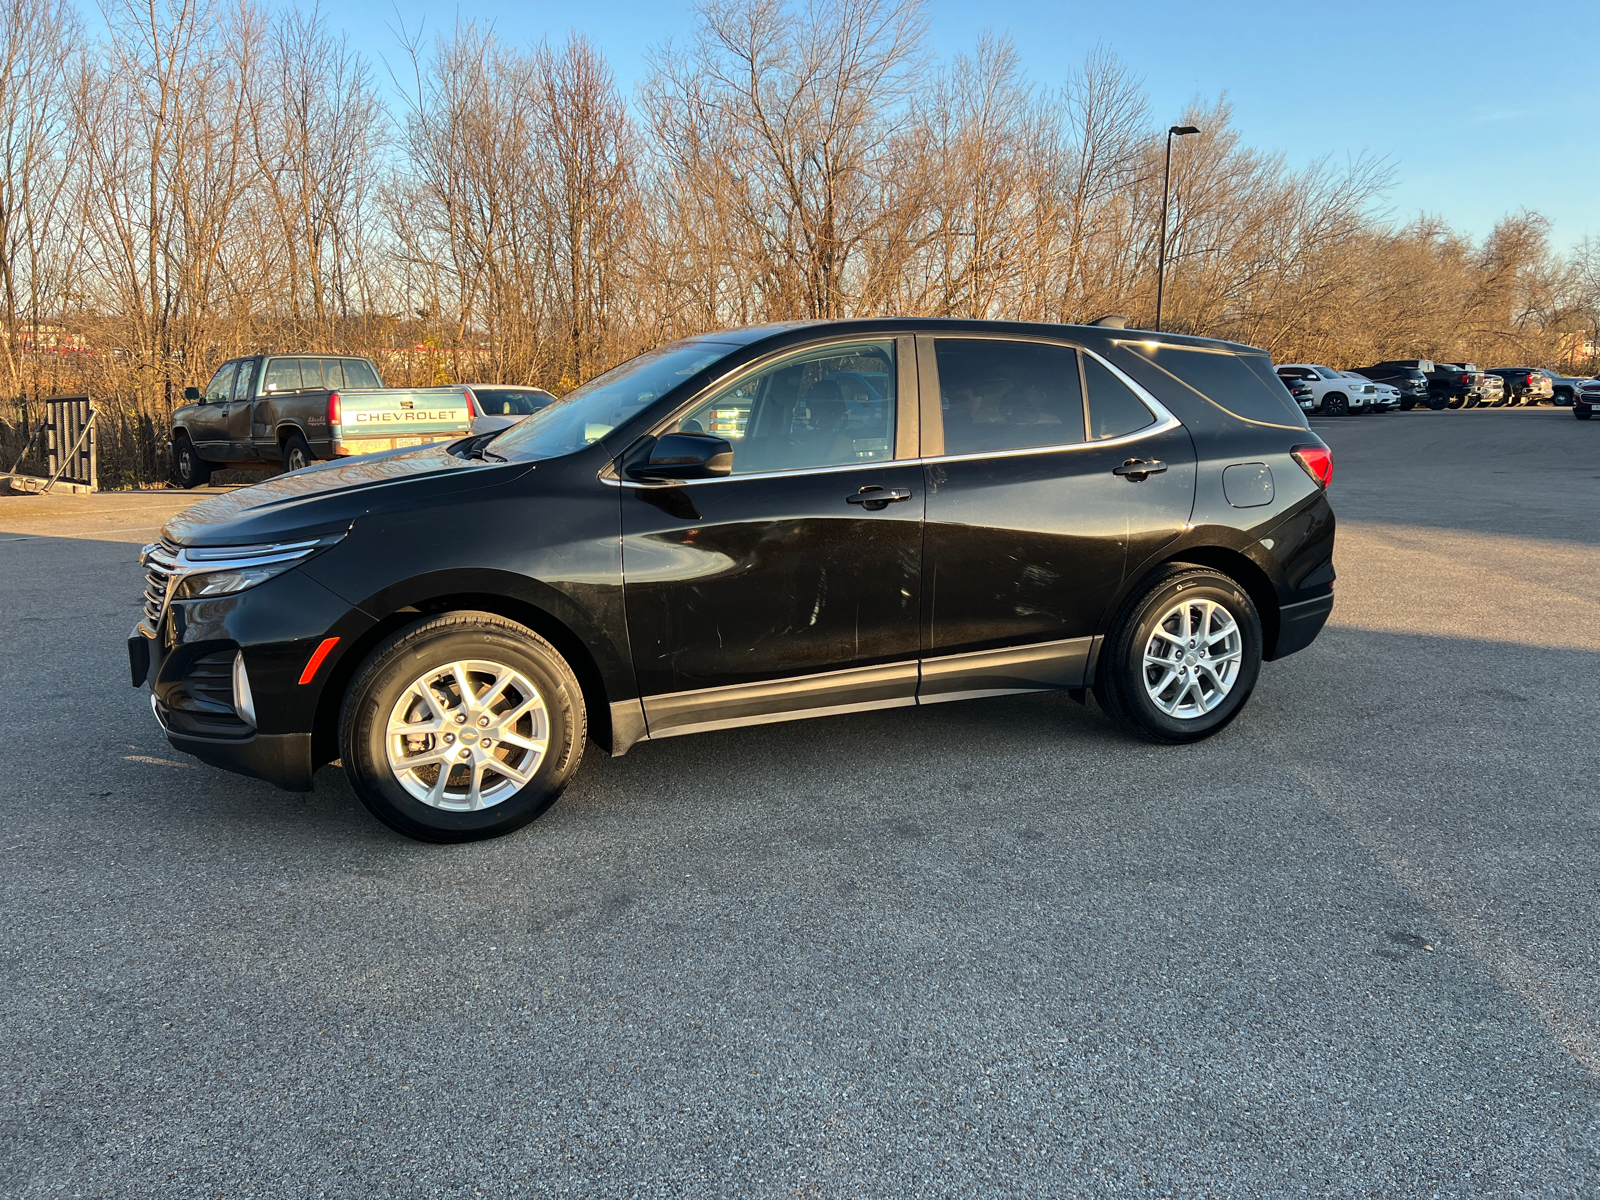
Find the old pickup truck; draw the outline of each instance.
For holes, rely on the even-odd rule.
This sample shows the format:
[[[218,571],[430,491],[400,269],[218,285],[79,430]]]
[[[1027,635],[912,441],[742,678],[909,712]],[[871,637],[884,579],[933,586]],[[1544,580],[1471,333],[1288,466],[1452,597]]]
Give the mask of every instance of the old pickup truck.
[[[186,388],[184,405],[174,411],[170,436],[174,472],[180,485],[187,488],[206,484],[213,470],[226,467],[255,468],[280,465],[293,471],[313,461],[465,437],[476,414],[468,388],[385,389],[374,363],[362,357],[323,355],[257,355],[224,362],[204,389]]]

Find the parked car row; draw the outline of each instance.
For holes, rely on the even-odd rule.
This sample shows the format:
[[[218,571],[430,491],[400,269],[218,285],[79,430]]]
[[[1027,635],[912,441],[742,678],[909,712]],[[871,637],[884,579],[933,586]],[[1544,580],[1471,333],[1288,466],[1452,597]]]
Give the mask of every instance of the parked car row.
[[[1575,405],[1587,380],[1559,375],[1545,368],[1513,367],[1483,369],[1474,363],[1443,363],[1427,359],[1391,360],[1349,370],[1338,370],[1317,364],[1283,364],[1275,369],[1303,411],[1335,416],[1410,409],[1422,404],[1434,410],[1481,407],[1512,407],[1549,402],[1560,406]]]

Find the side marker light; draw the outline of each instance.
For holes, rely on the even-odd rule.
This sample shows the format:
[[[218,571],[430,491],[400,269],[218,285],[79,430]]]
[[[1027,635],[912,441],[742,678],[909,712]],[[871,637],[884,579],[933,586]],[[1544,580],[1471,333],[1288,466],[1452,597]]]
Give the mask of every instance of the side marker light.
[[[310,683],[325,659],[339,641],[339,637],[330,637],[321,642],[310,658],[298,681],[302,685]]]

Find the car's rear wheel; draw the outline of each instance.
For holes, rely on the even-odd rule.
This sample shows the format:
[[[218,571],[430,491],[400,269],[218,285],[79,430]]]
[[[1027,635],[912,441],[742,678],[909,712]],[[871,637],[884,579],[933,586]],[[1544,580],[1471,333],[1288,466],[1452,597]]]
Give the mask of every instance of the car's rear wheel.
[[[283,467],[286,472],[296,471],[312,463],[315,459],[304,436],[296,432],[290,434],[284,443],[283,452]]]
[[[1234,579],[1213,570],[1177,564],[1162,569],[1122,605],[1097,668],[1094,690],[1101,707],[1126,731],[1147,740],[1175,744],[1197,741],[1214,734],[1234,719],[1254,688],[1262,659],[1261,625],[1254,603]]]
[[[373,651],[346,696],[341,721],[341,750],[344,766],[358,797],[379,820],[409,837],[432,842],[464,842],[507,834],[537,818],[559,797],[580,763],[586,735],[586,714],[581,689],[569,665],[549,643],[524,626],[487,612],[450,612],[397,634]]]
[[[1518,407],[1522,403],[1521,398],[1514,394],[1510,394],[1506,396],[1504,401],[1505,407]]]
[[[1428,402],[1428,407],[1433,411],[1440,411],[1445,409],[1450,406],[1448,398],[1443,396],[1430,396]]]
[[[173,453],[174,474],[181,488],[190,489],[202,486],[208,483],[212,472],[212,465],[200,457],[187,436],[180,436],[175,441]]]
[[[1347,398],[1343,394],[1334,393],[1324,397],[1323,410],[1329,416],[1340,416],[1347,415],[1349,411]]]

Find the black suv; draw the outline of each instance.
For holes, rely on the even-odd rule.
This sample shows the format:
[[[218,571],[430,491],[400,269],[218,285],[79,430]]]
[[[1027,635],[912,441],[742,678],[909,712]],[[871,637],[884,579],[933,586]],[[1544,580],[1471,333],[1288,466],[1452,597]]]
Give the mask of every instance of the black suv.
[[[145,614],[128,640],[134,685],[151,684],[153,710],[173,745],[212,764],[308,791],[315,767],[338,758],[373,814],[413,838],[455,842],[507,833],[546,810],[575,772],[588,738],[614,756],[643,740],[777,720],[1048,689],[1095,696],[1122,728],[1158,743],[1194,742],[1227,725],[1252,693],[1261,664],[1309,645],[1332,610],[1334,518],[1325,493],[1333,463],[1259,350],[1210,340],[1121,329],[935,320],[865,320],[729,330],[667,345],[627,362],[500,432],[307,468],[188,508],[146,552]]]
[[[1400,407],[1402,411],[1409,411],[1418,404],[1430,404],[1429,381],[1423,365],[1432,370],[1432,364],[1427,360],[1409,360],[1402,362],[1384,362],[1365,367],[1353,368],[1354,373],[1394,387],[1401,392]],[[1448,397],[1441,397],[1431,406],[1440,409],[1446,406]]]

